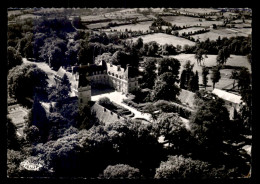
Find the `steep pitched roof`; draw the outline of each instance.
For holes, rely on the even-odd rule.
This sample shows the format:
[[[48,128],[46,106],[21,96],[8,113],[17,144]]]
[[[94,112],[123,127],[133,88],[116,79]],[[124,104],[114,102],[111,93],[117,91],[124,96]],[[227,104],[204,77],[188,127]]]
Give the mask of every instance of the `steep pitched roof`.
[[[124,120],[124,118],[113,112],[96,103],[91,107],[91,111],[94,111],[96,115],[97,118],[102,122],[108,124],[115,123],[113,122]]]
[[[126,71],[125,72],[125,76],[127,76],[129,78],[133,78],[138,76],[138,68],[127,65]]]
[[[241,96],[230,93],[216,88],[211,92],[217,95],[219,97],[225,100],[236,104],[240,104],[242,102],[241,97]]]

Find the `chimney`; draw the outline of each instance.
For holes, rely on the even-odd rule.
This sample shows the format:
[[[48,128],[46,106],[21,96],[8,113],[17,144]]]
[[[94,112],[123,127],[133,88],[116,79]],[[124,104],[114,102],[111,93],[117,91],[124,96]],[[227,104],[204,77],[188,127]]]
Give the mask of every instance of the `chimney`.
[[[117,65],[117,71],[120,71],[121,69],[121,65]]]

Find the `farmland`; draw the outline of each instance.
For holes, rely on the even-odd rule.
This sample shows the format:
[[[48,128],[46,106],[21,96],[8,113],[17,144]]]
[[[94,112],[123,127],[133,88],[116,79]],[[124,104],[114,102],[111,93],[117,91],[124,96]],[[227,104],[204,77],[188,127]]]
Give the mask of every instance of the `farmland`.
[[[186,35],[189,31],[190,32],[194,33],[195,31],[204,30],[204,28],[202,27],[190,27],[192,28],[183,29],[179,31],[178,30],[179,35],[183,34],[185,31]]]
[[[218,12],[221,10],[209,8],[196,8],[198,9],[190,8],[181,8],[177,11],[179,11],[183,13],[196,13],[194,14],[203,13],[209,13]]]
[[[216,40],[220,35],[220,38],[226,37],[228,38],[232,37],[241,36],[247,37],[250,33],[251,35],[252,29],[250,28],[243,28],[239,29],[233,28],[226,28],[222,29],[211,29],[210,32],[205,33],[201,34],[194,35],[192,36],[195,40],[199,39],[200,41],[204,41],[209,38],[211,40]]]
[[[8,178],[43,177],[67,177],[89,179],[185,179],[245,178],[251,175],[252,117],[252,70],[251,65],[254,61],[252,54],[252,13],[243,9],[215,8],[33,8],[29,9],[9,8],[7,36],[7,90],[8,95],[7,132],[7,174]],[[35,164],[41,163],[41,169],[33,171],[24,165],[28,160]]]
[[[149,43],[147,42],[155,41],[159,44],[162,45],[167,44],[171,44],[175,46],[176,47],[177,45],[181,45],[182,47],[187,44],[188,45],[195,45],[195,43],[186,39],[178,37],[175,36],[162,33],[154,33],[156,34],[152,34],[143,36],[140,37],[142,38],[144,43]],[[135,37],[137,38],[135,38],[131,39],[135,42],[139,37]]]
[[[213,24],[219,25],[223,24],[223,21],[207,21],[202,19],[202,21],[199,20],[200,18],[189,17],[185,16],[164,16],[166,17],[162,17],[165,21],[169,22],[173,25],[175,24],[177,26],[197,26],[208,27],[212,25]]]
[[[150,30],[149,27],[150,25],[151,27],[152,21],[144,21],[146,22],[142,22],[135,24],[125,25],[113,27],[109,28],[111,29],[107,29],[103,30],[106,31],[115,30],[124,32],[127,28],[127,30],[136,31],[141,31],[145,32]]]

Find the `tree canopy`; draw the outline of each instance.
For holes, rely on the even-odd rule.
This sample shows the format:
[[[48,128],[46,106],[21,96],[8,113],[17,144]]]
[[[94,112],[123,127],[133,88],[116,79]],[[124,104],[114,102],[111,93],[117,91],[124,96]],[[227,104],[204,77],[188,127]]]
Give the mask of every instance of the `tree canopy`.
[[[47,77],[46,73],[35,65],[33,64],[24,64],[15,67],[9,71],[8,78],[8,92],[10,96],[14,96],[17,100],[23,104],[24,104],[27,97],[32,99],[36,93],[42,94],[41,93],[47,92],[45,90],[47,86]]]

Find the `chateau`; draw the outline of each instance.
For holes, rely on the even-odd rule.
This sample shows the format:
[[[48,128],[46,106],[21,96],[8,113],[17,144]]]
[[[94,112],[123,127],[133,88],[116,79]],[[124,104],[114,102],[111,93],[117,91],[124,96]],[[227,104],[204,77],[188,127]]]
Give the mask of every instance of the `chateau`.
[[[72,92],[72,96],[78,96],[79,104],[83,105],[87,104],[91,99],[91,88],[104,88],[108,87],[113,88],[118,91],[124,93],[122,94],[127,94],[137,89],[138,87],[138,69],[128,65],[124,68],[119,65],[114,65],[110,63],[105,63],[107,62],[103,61],[99,64],[101,65],[91,64],[86,65],[74,66],[65,70],[62,66],[58,71],[55,77],[58,81],[66,74],[71,82]]]

